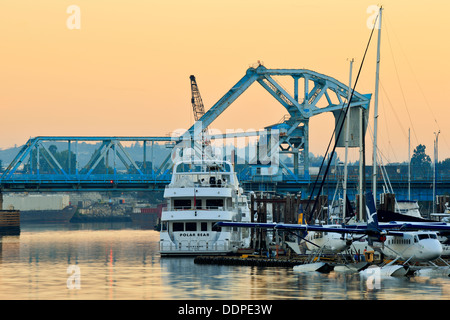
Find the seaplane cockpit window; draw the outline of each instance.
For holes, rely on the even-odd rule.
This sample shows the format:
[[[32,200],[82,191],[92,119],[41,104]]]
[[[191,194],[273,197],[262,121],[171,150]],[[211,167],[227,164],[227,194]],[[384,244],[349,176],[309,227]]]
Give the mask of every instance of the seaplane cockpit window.
[[[418,236],[420,240],[431,238],[432,239],[437,239],[437,238],[436,234],[419,234]]]

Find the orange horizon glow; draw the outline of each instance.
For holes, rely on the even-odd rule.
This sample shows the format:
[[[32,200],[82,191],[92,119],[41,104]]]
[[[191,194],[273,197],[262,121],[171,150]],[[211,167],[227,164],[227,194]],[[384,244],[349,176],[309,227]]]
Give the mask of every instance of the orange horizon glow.
[[[353,75],[354,81],[370,34],[366,24],[370,15],[366,10],[374,1],[307,1],[289,0],[273,1],[203,0],[141,1],[62,0],[58,1],[7,0],[2,2],[0,13],[0,101],[2,109],[2,124],[0,128],[0,149],[23,144],[32,136],[162,136],[181,128],[189,128],[194,121],[190,99],[189,75],[195,74],[206,109],[210,108],[243,76],[249,66],[261,60],[267,68],[310,69],[348,83],[349,59],[354,58]],[[378,145],[386,162],[405,162],[408,154],[408,129],[411,128],[411,153],[419,143],[427,146],[426,152],[433,158],[434,133],[439,131],[439,161],[450,157],[450,133],[445,124],[450,114],[447,91],[450,49],[448,38],[450,25],[447,21],[450,3],[440,0],[428,5],[418,1],[391,1],[383,2],[382,52],[380,78]],[[210,126],[224,132],[228,129],[261,129],[280,120],[287,112],[259,84],[254,84]],[[330,113],[312,118],[310,122],[310,152],[320,156],[324,153],[334,127],[334,118]],[[376,49],[375,33],[355,91],[374,94]],[[72,5],[79,6],[81,15],[80,29],[69,29],[67,8]],[[372,147],[371,130],[366,140],[367,148]],[[373,97],[370,112],[371,125],[373,120]],[[372,151],[367,154],[369,164]]]

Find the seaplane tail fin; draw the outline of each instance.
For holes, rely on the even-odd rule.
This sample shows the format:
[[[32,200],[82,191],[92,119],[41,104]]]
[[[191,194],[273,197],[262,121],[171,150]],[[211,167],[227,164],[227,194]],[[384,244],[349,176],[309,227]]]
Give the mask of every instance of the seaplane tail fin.
[[[347,195],[346,197],[346,207],[345,218],[349,220],[355,216],[355,213],[352,206],[350,201]]]
[[[366,200],[367,220],[368,244],[376,250],[383,247],[386,240],[386,232],[379,229],[379,227],[376,208],[373,195],[371,192],[367,192],[365,202]]]
[[[379,230],[377,213],[372,192],[367,192],[365,201],[366,201],[367,224],[367,228],[370,230]]]

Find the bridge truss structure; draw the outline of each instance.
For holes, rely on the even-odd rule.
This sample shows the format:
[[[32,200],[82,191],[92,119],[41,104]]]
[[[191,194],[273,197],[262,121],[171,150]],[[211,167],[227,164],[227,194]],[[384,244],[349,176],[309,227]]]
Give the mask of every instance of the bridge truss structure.
[[[0,188],[4,191],[50,191],[61,190],[72,191],[136,189],[143,190],[162,188],[170,182],[172,165],[176,157],[197,156],[204,153],[199,148],[202,144],[200,135],[242,94],[254,83],[258,83],[287,110],[287,114],[280,122],[269,125],[263,131],[214,135],[207,137],[212,141],[223,139],[254,136],[258,138],[259,151],[264,146],[268,161],[244,159],[236,168],[242,183],[265,182],[309,183],[310,179],[309,166],[309,122],[312,117],[328,112],[332,112],[338,125],[338,120],[348,103],[349,87],[334,78],[306,69],[268,69],[261,64],[256,67],[249,67],[244,76],[218,101],[208,110],[182,136],[148,137],[72,137],[56,136],[37,137],[29,139],[0,177]],[[371,95],[354,92],[349,107],[368,111]],[[288,90],[278,81],[280,77],[290,79],[293,87]],[[290,155],[293,160],[293,166],[283,161],[283,155]],[[236,149],[229,160],[238,163]],[[280,158],[274,163],[273,154],[279,154]]]

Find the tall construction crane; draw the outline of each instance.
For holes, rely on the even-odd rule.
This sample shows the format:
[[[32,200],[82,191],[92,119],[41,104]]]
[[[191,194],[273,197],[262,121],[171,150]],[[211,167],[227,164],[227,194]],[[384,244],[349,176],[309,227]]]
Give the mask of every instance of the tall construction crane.
[[[193,109],[195,121],[198,121],[205,113],[204,107],[197,83],[194,75],[190,75],[191,87],[191,92],[192,94],[191,101]],[[207,131],[207,127],[203,127],[203,123],[202,125],[202,137],[201,152],[204,157],[205,153],[205,149],[210,143],[209,139],[206,136]]]
[[[202,100],[195,77],[196,76],[192,75],[190,77],[191,84],[191,88],[192,96],[191,101],[193,109],[195,121],[197,121],[203,116],[205,112],[204,107]]]

